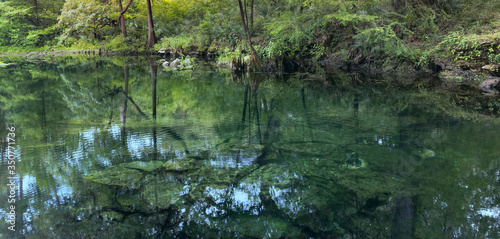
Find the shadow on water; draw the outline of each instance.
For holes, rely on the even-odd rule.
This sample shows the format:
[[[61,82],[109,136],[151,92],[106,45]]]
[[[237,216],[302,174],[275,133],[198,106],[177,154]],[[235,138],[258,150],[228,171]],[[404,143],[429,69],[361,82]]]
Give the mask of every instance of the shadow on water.
[[[19,133],[18,151],[22,156],[17,173],[21,180],[16,204],[19,230],[11,235],[3,223],[0,234],[23,238],[194,238],[493,238],[498,236],[498,207],[498,160],[500,153],[496,150],[500,137],[494,131],[499,125],[498,119],[462,109],[445,95],[426,90],[391,85],[391,79],[374,79],[360,74],[332,72],[301,73],[277,75],[256,73],[239,75],[199,64],[194,70],[182,71],[158,69],[153,59],[113,58],[113,62],[97,61],[54,66],[25,64],[0,74],[2,90],[18,86],[17,96],[5,90],[0,91],[10,101],[1,101],[0,122],[15,125]],[[7,170],[7,160],[1,160],[0,170]],[[0,151],[5,159],[7,145],[1,144]],[[4,201],[1,208],[9,207]]]

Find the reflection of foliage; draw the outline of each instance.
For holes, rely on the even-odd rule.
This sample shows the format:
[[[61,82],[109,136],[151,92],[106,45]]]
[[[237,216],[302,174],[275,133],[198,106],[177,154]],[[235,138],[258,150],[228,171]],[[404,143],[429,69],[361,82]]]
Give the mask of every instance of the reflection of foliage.
[[[23,212],[32,216],[28,238],[37,238],[44,233],[79,236],[85,234],[116,239],[131,234],[147,237],[152,230],[159,237],[190,236],[195,235],[262,238],[267,236],[296,238],[307,236],[325,237],[333,235],[344,238],[348,232],[359,238],[389,238],[398,206],[395,200],[399,197],[414,198],[418,212],[413,216],[418,237],[433,238],[442,233],[441,224],[472,237],[475,229],[463,223],[463,217],[480,226],[481,233],[487,231],[487,225],[495,225],[492,219],[478,216],[482,208],[489,209],[499,198],[484,199],[484,195],[500,195],[494,186],[499,165],[491,160],[500,157],[496,149],[500,139],[490,127],[498,121],[456,105],[447,95],[420,89],[413,80],[405,86],[383,78],[374,84],[352,75],[320,72],[327,75],[300,74],[271,76],[260,74],[236,76],[233,82],[227,71],[211,72],[202,66],[190,71],[163,71],[157,74],[157,121],[145,119],[128,104],[127,123],[119,124],[118,114],[123,114],[124,98],[112,89],[124,89],[123,66],[133,65],[130,69],[128,94],[147,115],[152,116],[152,82],[149,67],[124,58],[114,58],[102,61],[65,58],[66,64],[24,64],[0,72],[0,103],[8,121],[16,123],[21,140],[19,144],[23,160],[18,173],[37,184],[29,189],[37,192],[34,204],[29,196],[21,201]],[[365,167],[355,169],[342,167],[354,159],[363,159]],[[486,123],[471,124],[467,119],[477,119]],[[50,229],[53,223],[61,225]]]
[[[79,117],[85,117],[86,114],[95,114],[99,112],[99,102],[94,98],[89,90],[85,88],[75,89],[71,82],[66,79],[64,75],[61,75],[62,82],[66,84],[66,87],[69,91],[66,92],[62,90],[58,91],[62,98],[65,102],[69,109],[73,112],[78,112]]]

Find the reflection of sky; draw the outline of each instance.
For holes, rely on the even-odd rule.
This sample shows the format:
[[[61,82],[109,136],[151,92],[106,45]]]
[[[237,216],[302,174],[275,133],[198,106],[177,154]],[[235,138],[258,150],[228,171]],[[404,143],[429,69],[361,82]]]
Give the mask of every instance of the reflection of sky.
[[[117,125],[119,124],[115,124],[108,130],[109,132],[115,139],[119,139],[121,136],[121,130],[119,126]]]
[[[249,211],[251,214],[256,215],[258,214],[257,208],[261,205],[261,201],[259,197],[261,184],[259,180],[251,184],[243,183],[239,184],[237,188],[225,188],[217,189],[210,187],[205,188],[204,194],[209,197],[218,205],[224,204],[227,200],[231,200],[231,206],[232,210],[239,211]],[[205,210],[208,215],[213,215],[216,213],[223,213],[225,212],[214,207],[210,207]],[[228,195],[229,190],[230,194]]]
[[[24,197],[29,196],[32,200],[32,195],[36,193],[36,177],[35,177],[28,175],[24,175],[22,179],[23,179],[23,184],[22,186],[23,190],[23,194],[26,196]]]
[[[374,139],[379,145],[383,146],[396,147],[396,144],[392,143],[391,144],[392,138],[392,136],[388,135],[376,135],[375,134]]]
[[[227,168],[225,167],[234,168],[239,168],[253,164],[258,155],[256,154],[248,157],[238,156],[237,156],[235,152],[235,155],[228,156],[226,155],[220,155],[222,154],[217,155],[213,158],[208,161],[210,165],[211,166],[217,168]]]
[[[233,210],[237,210],[237,209],[241,210],[248,211],[253,215],[258,215],[258,211],[255,209],[262,203],[259,197],[261,184],[260,180],[256,181],[253,181],[252,184],[242,183],[236,188],[234,189],[232,197],[232,206]],[[251,211],[249,210],[254,209]]]
[[[294,194],[301,193],[296,190],[298,189],[291,190],[294,188],[289,187],[281,188],[273,185],[269,188],[269,192],[273,200],[278,208],[289,212],[293,214],[298,214],[302,210],[306,209],[304,205],[299,204],[300,200],[300,196],[295,198],[299,200],[291,200],[293,192]],[[286,173],[281,176],[286,178],[277,177],[278,182],[283,182],[288,177],[299,178],[297,174],[291,175]]]
[[[492,208],[483,208],[478,211],[478,214],[483,216],[488,217],[500,219],[500,208],[498,207],[494,207]]]
[[[34,195],[37,194],[37,178],[29,175],[24,175],[22,179],[22,183],[23,183],[22,187],[24,196],[29,198],[31,203],[34,203]],[[56,188],[57,198],[59,198],[59,203],[64,203],[64,199],[69,198],[71,197],[73,193],[73,188],[68,185],[59,177],[60,178],[55,178],[58,186]],[[52,198],[48,200],[47,201],[48,204],[55,204],[57,203],[56,199],[56,195],[52,195]]]
[[[70,158],[73,160],[72,165],[76,165],[83,159],[88,157],[95,149],[97,147],[109,148],[109,153],[112,155],[120,154],[123,149],[116,147],[119,145],[95,145],[96,140],[96,135],[102,133],[100,128],[96,127],[92,127],[81,131],[81,137],[83,138],[83,142],[79,145],[78,149],[73,151]],[[143,159],[146,151],[154,147],[153,137],[147,134],[139,134],[128,131],[127,133],[126,148],[132,158]],[[115,141],[121,141],[122,132],[120,126],[117,124],[113,124],[107,131]],[[104,165],[110,165],[110,160],[106,158],[109,155],[100,155],[98,154],[94,156]],[[157,137],[157,145],[161,145],[163,140],[161,137]],[[160,154],[165,153],[161,147],[158,148]]]
[[[228,210],[249,215],[259,215],[264,209],[260,198],[261,190],[265,190],[264,195],[269,195],[280,211],[294,217],[309,209],[306,199],[311,196],[306,193],[306,189],[301,190],[292,186],[291,180],[302,181],[298,175],[288,172],[284,172],[271,180],[276,183],[267,184],[266,181],[252,177],[246,178],[244,182],[223,188],[215,188],[208,186],[203,191],[205,198],[212,198],[215,204],[203,202],[203,199],[194,203],[189,210],[189,217],[196,221],[208,224],[221,222],[214,217],[228,216]],[[64,152],[59,155],[54,155],[75,164],[81,163],[89,155],[93,156],[100,162],[108,167],[113,161],[110,155],[117,155],[121,153],[121,145],[115,148],[111,145],[105,145],[107,140],[102,140],[101,135],[103,130],[95,127],[81,131],[78,149],[72,152]],[[250,149],[245,152],[245,156],[241,153],[237,159],[236,152],[232,153],[218,151],[209,159],[202,162],[208,166],[215,168],[238,168],[253,164],[258,155],[256,150]],[[153,138],[150,134],[142,132],[127,132],[126,148],[132,157],[139,159],[144,158],[153,147]],[[64,199],[72,196],[73,190],[66,182],[56,179],[58,187],[55,191],[49,192],[51,198],[45,204],[54,205],[58,202],[64,203]],[[500,211],[498,207],[488,208],[488,205],[483,204],[481,209],[477,211],[477,215],[493,218],[500,218]],[[29,176],[24,176],[23,188],[27,191],[36,192],[36,178]],[[374,140],[380,145],[394,147],[392,136],[382,135],[375,135]],[[109,129],[109,135],[103,135],[121,141],[122,131],[118,125],[113,125]],[[440,196],[434,197],[434,202],[444,209],[449,205]],[[161,154],[172,149],[179,153],[174,144],[157,148]],[[93,153],[94,147],[108,147],[112,147],[106,153]],[[189,193],[190,187],[186,185],[178,197]],[[158,146],[167,141],[158,136],[157,140]],[[493,203],[493,198],[484,198],[489,203]],[[495,174],[497,183],[499,176],[499,170]],[[210,148],[210,142],[205,141],[206,147]],[[29,217],[34,214],[26,214],[25,217]],[[198,214],[195,219],[191,214]],[[482,192],[474,192],[475,195]],[[172,181],[177,180],[173,177]],[[58,200],[56,201],[55,192]]]
[[[229,203],[230,210],[235,211],[248,213],[251,215],[259,215],[260,210],[265,210],[262,206],[262,202],[260,196],[263,185],[260,178],[253,180],[249,180],[241,183],[235,187],[221,188],[215,188],[208,186],[204,188],[204,196],[212,199],[217,206],[213,206],[203,205],[207,207],[202,210],[207,215],[213,217],[226,213],[224,210],[219,208],[219,205],[223,207]],[[305,206],[300,203],[300,196],[296,197],[295,194],[300,193],[293,189],[290,184],[290,179],[299,179],[299,176],[295,174],[284,173],[273,179],[282,185],[270,185],[269,189],[269,194],[278,208],[293,214],[296,214],[303,210],[307,210]],[[290,200],[294,198],[299,200]]]
[[[131,156],[141,159],[143,158],[144,149],[147,148],[152,148],[154,144],[153,139],[150,135],[139,135],[129,132],[128,136],[127,137],[127,148]],[[109,130],[110,134],[112,135],[115,140],[120,140],[122,134],[120,126],[118,124],[114,124]],[[161,138],[157,138],[157,143],[161,145]]]
[[[219,189],[215,189],[210,187],[206,187],[204,192],[207,196],[211,197],[216,204],[220,204],[224,202],[226,198],[225,198],[227,194],[228,188]]]

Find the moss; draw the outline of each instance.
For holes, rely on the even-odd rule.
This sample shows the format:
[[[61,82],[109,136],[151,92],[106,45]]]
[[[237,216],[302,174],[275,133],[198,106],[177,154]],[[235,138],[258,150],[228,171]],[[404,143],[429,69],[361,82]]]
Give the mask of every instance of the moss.
[[[124,163],[119,166],[132,169],[142,170],[143,171],[150,172],[155,170],[158,169],[164,165],[164,162],[162,161],[152,161],[148,162],[140,161],[135,161],[128,163]]]
[[[150,180],[144,187],[143,195],[145,195],[145,200],[147,204],[162,209],[167,209],[175,205],[179,208],[182,203],[182,196],[188,192],[188,188],[184,189],[185,185],[181,183],[177,182],[163,182],[159,181],[155,182]]]
[[[134,187],[139,181],[143,176],[143,175],[140,171],[120,166],[112,166],[102,171],[93,173],[86,177],[85,179],[91,181],[107,185],[123,186]]]
[[[423,159],[431,158],[435,156],[436,155],[434,151],[430,149],[416,149],[412,151],[412,154],[417,156]]]
[[[162,167],[167,171],[182,172],[186,171],[192,167],[195,161],[194,159],[177,159],[173,160],[170,160],[164,163]]]
[[[317,143],[309,142],[297,143],[293,143],[287,142],[289,143],[280,143],[274,144],[275,147],[279,149],[288,151],[290,152],[308,154],[313,155],[324,156],[332,154],[333,152],[336,148],[334,144],[332,143]]]
[[[124,216],[123,214],[113,211],[106,211],[101,213],[101,217],[106,221],[110,221],[117,220],[119,221],[123,220]]]

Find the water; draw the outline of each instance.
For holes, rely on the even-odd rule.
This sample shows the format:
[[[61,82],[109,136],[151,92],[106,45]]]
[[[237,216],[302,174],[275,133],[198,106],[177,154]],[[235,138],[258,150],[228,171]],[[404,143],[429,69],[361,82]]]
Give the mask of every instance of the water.
[[[8,203],[8,143],[2,143],[0,168],[2,189],[0,238],[232,238],[499,238],[500,137],[497,100],[476,104],[474,96],[459,97],[428,86],[436,79],[392,79],[318,70],[314,73],[235,75],[202,62],[192,71],[168,71],[155,67],[141,58],[80,59],[68,58],[57,63],[20,63],[14,68],[0,68],[0,118],[2,139],[8,136],[7,126],[15,126],[16,181],[15,204]],[[7,213],[12,204],[16,209],[16,232],[9,231]]]

